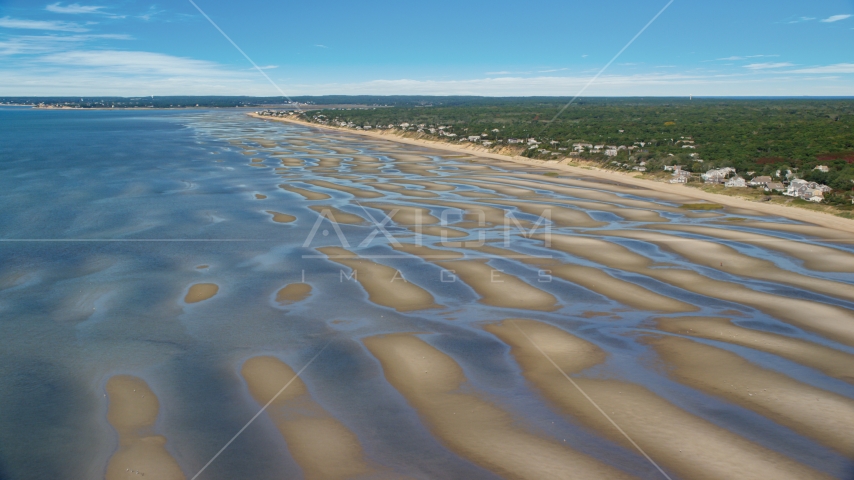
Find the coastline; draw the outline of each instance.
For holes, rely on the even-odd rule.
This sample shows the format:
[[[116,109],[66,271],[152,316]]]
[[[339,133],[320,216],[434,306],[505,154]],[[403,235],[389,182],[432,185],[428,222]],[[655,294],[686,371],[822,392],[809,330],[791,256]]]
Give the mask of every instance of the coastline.
[[[247,113],[251,118],[297,124],[304,126],[343,132],[418,146],[433,148],[475,156],[513,162],[524,165],[545,167],[600,179],[614,181],[663,193],[673,193],[726,206],[753,210],[757,212],[777,216],[847,232],[854,233],[854,221],[827,213],[774,204],[759,203],[735,197],[706,192],[678,184],[661,183],[645,179],[635,178],[626,174],[593,168],[585,168],[564,164],[565,160],[560,162],[549,162],[518,156],[512,156],[483,151],[465,146],[459,146],[429,140],[405,138],[393,133],[353,130],[333,126],[321,125],[290,118],[261,116],[254,113]]]

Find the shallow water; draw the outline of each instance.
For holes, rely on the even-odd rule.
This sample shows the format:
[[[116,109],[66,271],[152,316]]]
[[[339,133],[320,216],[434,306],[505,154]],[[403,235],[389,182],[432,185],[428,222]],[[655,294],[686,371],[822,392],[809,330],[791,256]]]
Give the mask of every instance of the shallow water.
[[[496,307],[478,303],[479,293],[461,282],[445,283],[439,265],[389,248],[390,240],[372,224],[337,226],[348,244],[309,205],[327,205],[381,223],[397,241],[418,242],[411,229],[384,220],[382,210],[360,207],[359,202],[422,206],[439,218],[445,209],[433,201],[505,207],[455,192],[494,192],[466,183],[481,176],[545,172],[536,167],[461,169],[486,164],[428,149],[248,118],[243,111],[60,111],[2,108],[0,112],[0,443],[0,478],[100,478],[117,445],[117,436],[106,419],[105,381],[115,374],[131,374],[146,380],[162,406],[155,428],[189,479],[259,410],[239,373],[242,362],[256,355],[275,355],[297,371],[326,346],[302,376],[313,398],[359,437],[367,459],[389,471],[418,478],[494,478],[498,475],[445,447],[404,398],[384,378],[378,361],[363,347],[362,338],[385,333],[412,332],[460,364],[468,380],[467,388],[514,415],[526,429],[569,446],[641,478],[659,478],[659,473],[636,451],[619,446],[556,408],[525,380],[507,346],[481,326],[508,318],[529,318],[555,325],[604,349],[610,356],[583,376],[626,380],[641,384],[682,409],[814,469],[843,479],[852,466],[843,454],[748,409],[673,381],[642,338],[659,333],[652,319],[668,315],[634,309],[564,280],[543,281],[542,268],[513,259],[489,258],[489,264],[557,297],[561,308],[550,312]],[[803,339],[854,355],[854,345],[795,327],[749,306],[691,292],[672,284],[543,247],[542,242],[495,228],[454,227],[477,241],[479,235],[517,252],[602,269],[614,276],[698,307],[696,312],[672,315],[730,317],[739,325]],[[609,229],[657,230],[656,223],[628,222],[609,212],[589,211],[593,220],[608,223],[598,228],[552,227],[552,233],[600,237],[664,264],[780,296],[837,306],[854,326],[854,302],[763,280],[744,278],[691,263],[652,244],[600,235]],[[263,414],[199,478],[290,478],[302,475],[284,440]],[[345,276],[350,272],[315,249],[322,246],[340,246],[399,270],[405,279],[430,292],[441,307],[404,313],[369,302],[365,289]],[[732,352],[805,383],[854,401],[854,385],[776,356],[722,341],[697,340]],[[657,203],[668,224],[709,225],[831,247],[854,253],[852,244],[718,223],[737,214],[697,219],[673,203],[626,191],[619,198]],[[770,261],[788,271],[854,285],[854,273],[807,270],[800,261],[772,249],[725,240],[740,253]],[[427,202],[396,190],[377,190],[360,181],[426,180],[425,189],[438,195]],[[282,307],[274,298],[285,284],[307,282],[313,287],[308,299]],[[197,303],[184,303],[191,284],[218,284],[216,296]],[[332,199],[312,201],[280,188],[280,184],[326,193]],[[614,194],[614,190],[591,180],[577,190]],[[362,200],[347,192],[352,189],[382,193],[382,198]],[[275,223],[267,210],[295,216],[294,223]],[[537,203],[568,197],[538,189]],[[317,180],[343,186],[339,191],[304,182]],[[755,220],[793,224],[787,219],[759,216]],[[514,211],[516,219],[537,222],[538,217]],[[430,184],[457,185],[458,190],[430,189]],[[299,160],[304,166],[282,166],[281,159]],[[423,244],[436,244],[441,238],[424,235]],[[453,249],[475,258],[484,258],[470,249]],[[664,233],[695,238],[704,237],[660,229]],[[336,153],[335,148],[353,149],[358,154]]]

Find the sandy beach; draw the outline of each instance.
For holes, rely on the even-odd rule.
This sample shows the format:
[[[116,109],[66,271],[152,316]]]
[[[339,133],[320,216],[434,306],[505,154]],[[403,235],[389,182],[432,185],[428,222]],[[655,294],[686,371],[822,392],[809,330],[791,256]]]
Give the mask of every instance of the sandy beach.
[[[753,202],[737,198],[709,193],[682,185],[662,183],[635,178],[626,174],[598,169],[577,167],[563,163],[538,161],[517,156],[511,157],[483,151],[475,147],[453,145],[441,142],[403,138],[392,133],[361,131],[318,125],[287,118],[277,118],[261,117],[250,113],[249,115],[263,120],[295,123],[319,129],[336,130],[352,134],[387,140],[400,143],[432,148],[527,165],[545,166],[555,170],[617,182],[654,191],[660,194],[670,195],[703,200],[728,206],[736,207],[810,223],[837,230],[854,233],[854,221],[821,212],[808,211],[783,206]]]

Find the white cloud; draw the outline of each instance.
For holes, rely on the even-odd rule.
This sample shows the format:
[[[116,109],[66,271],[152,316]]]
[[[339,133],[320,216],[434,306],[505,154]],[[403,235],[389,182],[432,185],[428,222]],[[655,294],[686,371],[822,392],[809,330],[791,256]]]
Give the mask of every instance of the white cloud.
[[[326,49],[326,48],[330,48],[326,46],[321,44],[316,44],[313,46]]]
[[[79,69],[104,69],[117,74],[172,76],[190,75],[195,76],[208,76],[215,78],[235,74],[216,63],[152,52],[138,51],[108,50],[73,50],[39,57],[33,60],[39,63],[69,67]]]
[[[268,65],[266,66],[261,66],[257,67],[260,68],[262,70],[275,69],[279,67],[276,65]],[[254,69],[253,67],[252,69]]]
[[[829,17],[825,19],[819,20],[822,22],[827,23],[831,23],[847,19],[853,16],[850,14],[840,14],[838,15],[834,15]]]
[[[37,63],[26,69],[0,67],[3,82],[0,86],[0,95],[111,95],[128,96],[151,95],[279,95],[257,72],[236,71],[214,63],[147,52],[77,52],[59,64]],[[724,75],[645,74],[641,75],[607,75],[600,77],[584,94],[592,96],[686,96],[690,94],[716,96],[749,95],[854,95],[854,85],[843,77],[796,75],[781,76]],[[335,83],[304,79],[297,83],[279,82],[282,89],[289,95],[362,94],[384,95],[399,94],[513,96],[548,95],[573,96],[593,75],[565,77],[554,76],[482,78],[455,80],[381,79],[377,80]],[[85,66],[71,66],[75,62],[82,62]]]
[[[811,67],[787,71],[787,73],[818,74],[854,74],[854,63],[840,63],[832,65]]]
[[[64,6],[59,2],[45,6],[45,10],[56,13],[71,14],[83,14],[104,13],[99,11],[106,7],[100,6],[86,6],[75,3]]]
[[[737,56],[732,56],[724,58],[719,58],[716,60],[723,61],[732,61],[745,60],[754,58],[771,57],[779,57],[779,55],[759,55]]]
[[[803,22],[816,20],[816,18],[814,17],[800,17],[800,18],[787,22],[791,24],[797,23],[801,23]]]
[[[133,36],[122,34],[79,34],[77,35],[38,35],[28,36],[24,35],[12,37],[4,41],[0,41],[0,56],[9,55],[20,55],[25,54],[30,55],[54,53],[64,51],[69,49],[78,48],[86,42],[102,40],[132,40]]]
[[[558,68],[560,69],[557,69],[541,70],[536,73],[551,73],[556,72],[569,70],[566,68]]]
[[[0,18],[0,27],[16,29],[24,29],[41,30],[74,32],[85,32],[90,30],[78,24],[69,22],[16,19],[7,16]]]
[[[744,67],[753,70],[757,70],[774,69],[794,66],[794,64],[787,62],[779,62],[775,63],[768,62],[764,63],[757,63],[745,65]]]

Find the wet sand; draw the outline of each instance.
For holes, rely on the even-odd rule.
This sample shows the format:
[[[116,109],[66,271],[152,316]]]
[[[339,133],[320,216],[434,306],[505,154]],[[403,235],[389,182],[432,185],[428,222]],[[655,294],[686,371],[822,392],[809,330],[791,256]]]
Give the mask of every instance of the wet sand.
[[[656,318],[657,329],[667,332],[729,343],[767,352],[820,371],[832,377],[854,384],[854,355],[815,343],[774,333],[737,326],[728,318],[698,317]]]
[[[776,250],[802,261],[806,268],[819,271],[854,273],[854,254],[833,248],[772,236],[727,229],[698,226],[674,225],[662,225],[657,228],[707,236],[719,239],[739,242],[768,249]]]
[[[651,268],[657,265],[646,257],[631,251],[624,247],[607,241],[586,237],[557,235],[553,234],[550,238],[552,248],[572,254],[606,266],[644,275],[685,290],[723,300],[750,306],[791,324],[849,345],[854,345],[854,312],[843,308],[810,301],[771,294],[747,288],[740,284],[715,280],[692,271],[678,268]]]
[[[306,180],[302,183],[305,183],[328,189],[347,193],[357,198],[371,199],[385,197],[382,193],[370,190],[366,190],[321,180]]]
[[[456,261],[436,262],[439,266],[456,276],[469,286],[481,297],[479,301],[484,304],[498,307],[547,311],[552,311],[559,308],[558,299],[548,292],[541,290],[510,274],[502,271],[498,268],[486,264],[484,260],[460,260]]]
[[[299,194],[307,200],[312,201],[322,200],[326,200],[332,198],[331,196],[324,193],[318,192],[297,187],[288,186],[284,185],[279,185],[279,188],[290,192]]]
[[[623,304],[637,309],[672,313],[691,312],[699,310],[696,306],[652,291],[634,283],[616,278],[597,268],[578,265],[562,265],[549,268],[551,274],[557,277],[580,286]]]
[[[800,382],[780,373],[757,366],[736,354],[690,340],[673,336],[645,339],[659,355],[668,374],[676,380],[689,386],[747,408],[795,431],[811,438],[850,457],[854,455],[854,400]]]
[[[276,426],[287,443],[288,451],[301,468],[306,479],[346,479],[369,474],[374,470],[366,460],[358,437],[339,421],[333,417],[312,398],[305,384],[288,365],[274,357],[260,356],[248,359],[241,368],[241,375],[254,399],[263,406],[276,397],[265,412]],[[286,389],[276,396],[286,384]]]
[[[309,208],[326,217],[329,221],[333,221],[339,223],[355,225],[367,224],[368,220],[360,216],[343,211],[335,207],[327,205],[311,205]]]
[[[211,298],[218,293],[219,287],[217,284],[209,283],[199,283],[191,286],[185,296],[184,301],[187,303],[197,303]]]
[[[522,263],[540,266],[542,270],[538,274],[554,276],[583,287],[625,305],[642,310],[659,311],[673,313],[695,311],[699,308],[667,296],[661,295],[633,283],[616,278],[597,268],[563,263],[557,259],[549,257],[538,257],[522,254],[515,251],[488,245],[473,248],[471,249],[488,255],[512,259]]]
[[[664,249],[678,254],[693,263],[736,275],[785,284],[827,295],[854,301],[854,285],[807,276],[779,268],[772,262],[755,258],[741,253],[731,247],[718,243],[691,238],[644,231],[607,230],[609,231],[589,232],[603,235],[634,239],[652,243]]]
[[[262,194],[255,194],[255,198],[259,200],[262,200],[267,198],[267,196]]]
[[[296,220],[296,217],[288,214],[272,211],[269,210],[265,212],[272,215],[272,220],[277,223],[290,223]]]
[[[431,261],[442,260],[450,260],[462,258],[463,254],[453,250],[441,250],[422,245],[407,244],[401,243],[401,244],[392,246],[395,250],[400,251],[417,256],[423,259]]]
[[[501,201],[493,201],[493,203],[510,207],[514,207],[525,213],[550,220],[559,227],[595,228],[607,225],[607,223],[593,220],[586,212],[579,210],[541,203],[530,203],[519,201],[515,202]]]
[[[311,285],[304,283],[293,283],[287,285],[279,290],[276,295],[275,300],[279,305],[286,305],[298,302],[308,298],[312,290]]]
[[[137,479],[143,476],[154,479],[177,480],[186,478],[175,460],[165,448],[166,438],[153,432],[159,409],[158,399],[142,379],[126,375],[117,375],[109,379],[106,385],[106,392],[109,398],[108,421],[117,432],[119,442],[118,449],[111,458],[107,466],[105,476],[106,480],[116,480]]]
[[[672,404],[642,386],[622,381],[593,379],[574,375],[605,360],[606,354],[595,345],[548,324],[531,320],[506,320],[500,323],[487,325],[485,329],[512,347],[511,353],[521,367],[524,375],[547,399],[584,424],[627,449],[638,451],[555,366],[559,366],[603,410],[657,463],[684,478],[716,480],[726,478],[753,479],[781,479],[830,478],[691,414]]]
[[[376,203],[363,203],[362,205],[366,207],[382,210],[386,216],[390,216],[391,220],[398,225],[433,225],[439,223],[439,219],[431,214],[429,209],[403,205],[384,204]],[[383,217],[374,217],[381,223]]]
[[[368,294],[370,302],[395,309],[401,312],[437,308],[434,298],[428,291],[413,283],[406,280],[402,272],[390,267],[368,260],[360,258],[355,254],[345,249],[336,247],[322,247],[317,250],[328,256],[329,260],[344,265],[352,270],[353,280],[357,281]],[[344,282],[345,275],[343,272],[341,276]]]
[[[771,222],[745,221],[737,222],[737,226],[744,227],[803,235],[827,242],[832,242],[839,241],[842,243],[850,244],[854,243],[854,239],[850,232],[845,232],[830,228],[807,224],[800,225]]]
[[[469,388],[465,394],[459,390],[467,380],[462,370],[453,359],[412,335],[397,334],[365,338],[364,345],[381,363],[386,380],[403,395],[438,439],[449,449],[477,464],[505,478],[534,479],[563,479],[570,471],[572,478],[632,478],[623,472],[564,446],[554,440],[534,435],[519,425],[518,421],[506,412],[482,399]]]
[[[409,189],[403,186],[390,183],[369,182],[365,182],[365,184],[379,190],[389,191],[398,193],[407,196],[421,198],[436,198],[440,195],[424,190]]]

